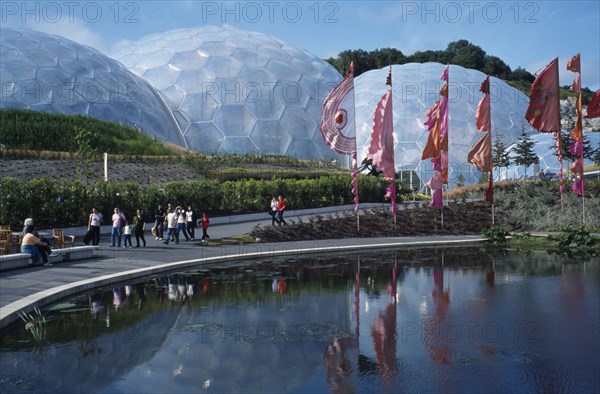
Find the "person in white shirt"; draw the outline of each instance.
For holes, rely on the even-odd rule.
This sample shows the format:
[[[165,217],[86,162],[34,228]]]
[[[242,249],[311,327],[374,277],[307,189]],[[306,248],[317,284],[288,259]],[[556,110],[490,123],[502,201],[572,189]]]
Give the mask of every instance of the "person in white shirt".
[[[186,230],[186,213],[179,205],[176,210],[178,215],[176,232],[175,235],[176,239],[180,238],[179,237],[180,232],[183,233],[183,234],[187,241],[191,240]]]
[[[131,248],[132,247],[131,236],[132,230],[130,225],[129,224],[127,221],[123,229],[124,237],[124,241],[123,248],[127,248],[127,247]],[[129,243],[129,247],[128,245]]]
[[[103,215],[97,211],[97,207],[93,207],[92,212],[89,217],[88,224],[88,228],[91,232],[91,237],[92,245],[99,245],[100,237],[100,232],[101,226],[103,219]]]
[[[169,209],[165,220],[167,225],[167,234],[163,243],[168,245],[170,240],[171,235],[174,234],[175,236],[175,243],[178,244],[179,242],[178,233],[176,230],[177,226],[178,216],[177,210]]]
[[[195,224],[196,226],[193,210],[191,206],[188,206],[188,208],[185,214],[186,216],[187,226],[186,228],[189,236],[192,241],[195,239]]]

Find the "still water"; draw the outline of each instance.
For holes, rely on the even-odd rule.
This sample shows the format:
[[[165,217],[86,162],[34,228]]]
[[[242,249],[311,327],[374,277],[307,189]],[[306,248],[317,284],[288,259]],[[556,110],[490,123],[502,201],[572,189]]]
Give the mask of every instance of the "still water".
[[[254,261],[209,267],[146,278],[140,283],[124,283],[66,299],[41,309],[47,323],[38,325],[37,341],[22,320],[1,332],[0,385],[1,393],[297,393],[354,392],[359,393],[532,392],[600,392],[600,261],[572,262],[540,252],[491,256],[476,248],[432,249],[426,249]]]

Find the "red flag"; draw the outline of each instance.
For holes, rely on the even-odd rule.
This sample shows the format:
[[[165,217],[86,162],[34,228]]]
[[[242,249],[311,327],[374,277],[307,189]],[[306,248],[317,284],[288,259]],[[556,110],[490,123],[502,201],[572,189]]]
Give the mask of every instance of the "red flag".
[[[484,80],[480,86],[480,92],[484,93],[486,95],[490,93],[489,87],[490,88],[489,74],[485,80]]]
[[[567,62],[567,66],[566,67],[568,71],[576,72],[580,72],[580,55],[578,52],[576,55],[572,57],[572,59]]]
[[[353,154],[356,149],[356,133],[355,126],[354,89],[353,76],[352,72],[345,77],[341,83],[334,88],[324,101],[322,112],[322,120],[320,129],[323,137],[328,146],[333,150],[342,154]],[[351,70],[354,68],[351,63]]]
[[[585,117],[589,119],[596,118],[600,117],[600,89],[594,93],[594,94],[588,105],[587,110],[587,114]]]
[[[373,163],[379,170],[383,172],[385,177],[389,179],[394,179],[395,174],[394,159],[393,122],[392,97],[392,91],[391,89],[384,95],[383,95],[376,108],[374,116],[373,127],[370,146],[368,150],[368,157],[373,159]]]
[[[561,127],[560,121],[559,100],[558,71],[558,58],[556,58],[541,71],[536,78],[531,86],[529,107],[528,105],[525,117],[534,128],[541,132],[555,132],[560,131]]]
[[[492,154],[491,147],[491,132],[486,132],[473,146],[469,152],[467,157],[467,161],[475,166],[479,171],[484,172],[491,172],[491,161],[490,159]]]
[[[476,114],[476,126],[477,130],[482,131],[491,131],[492,126],[491,121],[490,99],[490,95],[486,94],[480,101],[477,107]]]

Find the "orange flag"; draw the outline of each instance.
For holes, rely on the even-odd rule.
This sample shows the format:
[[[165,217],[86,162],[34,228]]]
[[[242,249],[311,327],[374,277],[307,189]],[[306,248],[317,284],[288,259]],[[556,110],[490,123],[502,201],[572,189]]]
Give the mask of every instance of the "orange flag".
[[[561,130],[559,106],[558,64],[558,58],[555,58],[552,62],[545,67],[538,75],[531,86],[529,107],[528,105],[525,117],[534,128],[541,132],[556,132]]]
[[[491,162],[490,158],[492,154],[491,133],[487,131],[473,146],[469,152],[467,157],[467,161],[475,166],[479,171],[484,172],[491,172]]]
[[[427,110],[425,114],[429,119],[424,123],[430,131],[425,147],[422,154],[422,160],[439,157],[441,148],[440,145],[441,141],[440,136],[440,128],[439,109],[440,103],[438,100],[434,105]]]

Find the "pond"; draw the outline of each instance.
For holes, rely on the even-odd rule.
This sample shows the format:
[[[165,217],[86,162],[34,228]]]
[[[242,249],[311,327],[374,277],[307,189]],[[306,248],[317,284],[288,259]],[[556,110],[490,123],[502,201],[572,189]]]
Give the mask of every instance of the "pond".
[[[600,392],[600,261],[572,262],[541,252],[490,255],[475,247],[391,250],[356,254],[324,255],[231,263],[151,277],[136,283],[124,283],[62,300],[41,310],[45,323],[33,312],[34,323],[27,330],[22,319],[2,331],[0,354],[0,392],[5,393],[298,393],[354,392],[358,393],[451,392]]]

